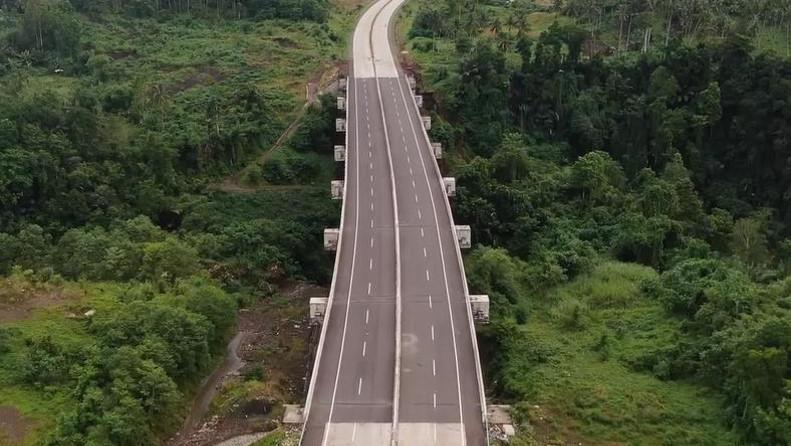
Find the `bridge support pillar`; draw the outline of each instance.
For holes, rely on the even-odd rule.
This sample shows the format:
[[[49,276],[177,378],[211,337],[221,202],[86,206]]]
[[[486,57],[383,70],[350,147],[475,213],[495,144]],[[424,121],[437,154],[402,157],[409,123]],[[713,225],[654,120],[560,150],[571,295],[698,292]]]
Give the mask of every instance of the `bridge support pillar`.
[[[438,142],[433,142],[432,144],[431,142],[432,150],[433,154],[436,159],[442,159],[443,155],[443,151],[442,144]]]
[[[430,131],[431,129],[431,116],[421,116],[421,120],[426,131]]]
[[[284,412],[282,420],[283,424],[300,424],[304,423],[305,419],[304,414],[304,407],[297,405],[284,404]]]
[[[489,323],[489,313],[490,303],[488,295],[469,295],[471,310],[474,321],[480,323]]]
[[[337,248],[339,237],[339,229],[335,228],[328,228],[324,230],[324,246],[325,250],[329,251],[333,251],[337,250]]]
[[[334,148],[334,158],[336,162],[342,162],[346,160],[346,150],[345,146],[341,145],[335,145]]]
[[[336,121],[336,132],[345,132],[346,130],[346,120],[342,118],[337,118]]]
[[[461,249],[467,249],[471,248],[471,227],[468,225],[456,225],[455,230],[458,242]]]
[[[331,180],[331,195],[333,200],[339,200],[343,199],[344,185],[344,180]]]
[[[507,443],[512,436],[516,435],[511,416],[511,406],[507,405],[487,405],[487,417],[491,430],[490,432],[491,438]]]
[[[454,177],[444,177],[443,179],[445,190],[446,195],[449,197],[454,197],[456,194],[456,182]]]
[[[322,323],[326,310],[328,298],[324,297],[311,297],[309,303],[309,312],[310,320],[311,324],[317,325]]]

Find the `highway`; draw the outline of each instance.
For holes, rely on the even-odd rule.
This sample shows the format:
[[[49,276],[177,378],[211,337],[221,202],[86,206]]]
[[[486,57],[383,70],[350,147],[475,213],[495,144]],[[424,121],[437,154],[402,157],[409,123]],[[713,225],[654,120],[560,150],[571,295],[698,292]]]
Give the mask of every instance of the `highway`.
[[[363,14],[355,30],[352,47],[352,69],[347,88],[347,149],[343,214],[333,282],[308,395],[302,445],[487,445],[480,372],[463,268],[442,180],[409,85],[397,65],[391,45],[391,21],[404,0],[378,0]]]

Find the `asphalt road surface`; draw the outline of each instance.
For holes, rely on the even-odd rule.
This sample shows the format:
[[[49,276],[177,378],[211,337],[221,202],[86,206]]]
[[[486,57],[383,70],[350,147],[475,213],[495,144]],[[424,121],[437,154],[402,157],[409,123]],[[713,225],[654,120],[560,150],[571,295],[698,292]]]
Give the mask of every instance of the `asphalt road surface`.
[[[361,17],[353,38],[353,70],[347,89],[347,158],[342,232],[323,339],[307,402],[307,418],[302,440],[304,446],[325,445],[487,445],[483,420],[474,335],[467,304],[463,274],[442,181],[409,86],[394,59],[390,38],[393,15],[405,0],[378,0]]]

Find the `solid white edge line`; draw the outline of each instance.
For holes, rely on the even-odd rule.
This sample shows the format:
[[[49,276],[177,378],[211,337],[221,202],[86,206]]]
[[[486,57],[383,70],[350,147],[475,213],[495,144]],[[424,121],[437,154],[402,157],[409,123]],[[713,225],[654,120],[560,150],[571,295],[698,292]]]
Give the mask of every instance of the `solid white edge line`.
[[[437,160],[431,151],[431,142],[424,127],[421,124],[421,130],[426,146],[430,152],[433,165],[441,187],[443,200],[445,204],[450,226],[454,233],[452,238],[454,242],[458,264],[462,277],[462,283],[467,310],[468,318],[468,323],[471,335],[479,389],[479,397],[481,409],[481,419],[484,426],[484,434],[487,446],[490,444],[486,404],[485,391],[483,382],[482,371],[476,333],[470,303],[469,292],[464,264],[458,239],[455,235],[455,224],[449,199],[444,192],[444,181]],[[414,96],[410,93],[411,102],[414,107],[412,110],[419,121],[419,108]],[[414,133],[413,117],[409,112],[410,107],[407,107],[410,123]],[[399,86],[403,98],[404,96],[404,91],[401,77],[399,77]],[[423,159],[423,151],[420,151],[421,163]]]
[[[323,434],[322,445],[326,445],[329,433],[335,402],[346,337],[348,322],[351,296],[354,280],[354,276],[356,261],[357,243],[359,227],[359,184],[357,184],[355,196],[355,221],[353,242],[352,249],[352,259],[344,320],[340,350],[333,389],[329,415],[326,427]],[[357,121],[356,117],[358,104],[357,99],[357,87],[355,82],[354,96],[355,112],[355,178],[359,180],[359,138],[357,128]],[[325,321],[327,316],[327,311],[325,311]],[[347,79],[347,93],[349,84]],[[347,142],[348,140],[348,131],[347,133]]]
[[[434,195],[431,189],[431,185],[418,138],[411,115],[409,121],[412,132],[428,188],[431,205],[434,216],[436,234],[439,245],[439,250],[442,267],[444,287],[447,300],[450,324],[452,342],[454,355],[460,422],[462,428],[460,434],[462,446],[466,445],[466,432],[464,421],[461,382],[460,377],[458,349],[448,281],[448,277],[440,227],[436,204],[434,199]],[[404,107],[409,115],[409,107],[404,94],[402,85],[399,78],[397,81],[400,89]],[[467,280],[462,275],[462,281]]]

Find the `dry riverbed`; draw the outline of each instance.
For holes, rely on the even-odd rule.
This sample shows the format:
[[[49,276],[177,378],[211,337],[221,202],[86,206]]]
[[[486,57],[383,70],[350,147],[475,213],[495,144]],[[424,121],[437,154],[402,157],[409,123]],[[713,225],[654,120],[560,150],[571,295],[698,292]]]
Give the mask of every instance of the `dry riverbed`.
[[[191,411],[181,431],[168,442],[169,446],[214,446],[229,440],[244,442],[254,438],[248,435],[279,429],[283,403],[302,403],[305,378],[309,363],[311,330],[307,316],[309,297],[327,295],[327,289],[298,283],[283,285],[279,294],[261,300],[239,312],[237,332],[229,344],[227,357],[203,384],[192,405]]]

